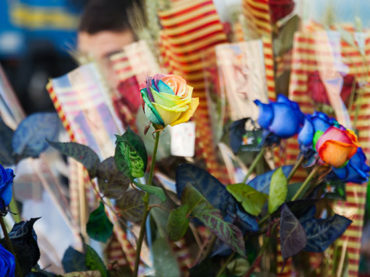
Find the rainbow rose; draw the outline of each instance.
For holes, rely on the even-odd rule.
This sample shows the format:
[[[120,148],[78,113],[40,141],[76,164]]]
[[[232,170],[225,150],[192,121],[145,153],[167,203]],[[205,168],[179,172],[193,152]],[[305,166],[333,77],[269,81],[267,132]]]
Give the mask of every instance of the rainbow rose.
[[[344,166],[356,153],[359,146],[357,138],[353,131],[346,129],[342,126],[338,127],[330,126],[325,132],[317,131],[314,137],[314,146],[322,161],[336,168]]]
[[[169,75],[157,74],[152,77],[149,77],[146,84],[146,88],[141,89],[141,94],[144,101],[144,111],[147,117],[157,129],[162,128],[168,125],[172,126],[186,122],[192,117],[199,104],[199,98],[192,98],[192,94],[193,88],[187,84],[185,80],[181,77],[176,75]]]

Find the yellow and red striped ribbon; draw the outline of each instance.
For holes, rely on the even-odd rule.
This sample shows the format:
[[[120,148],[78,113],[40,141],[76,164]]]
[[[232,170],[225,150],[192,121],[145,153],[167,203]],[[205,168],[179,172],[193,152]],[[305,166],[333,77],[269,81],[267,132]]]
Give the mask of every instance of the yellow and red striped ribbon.
[[[131,268],[134,269],[135,259],[135,253],[136,253],[134,248],[128,240],[126,234],[119,225],[118,220],[113,214],[106,209],[107,214],[109,218],[114,225],[114,231],[115,235],[121,246],[122,250],[125,254],[128,262]],[[72,131],[70,122],[68,122],[62,107],[54,90],[50,81],[47,85],[47,90],[49,94],[63,125],[70,137],[70,141],[76,141],[73,131]],[[92,182],[92,185],[97,185]],[[96,195],[97,199],[99,197]]]
[[[196,126],[197,150],[197,154],[205,160],[206,166],[210,173],[223,182],[228,184],[228,181],[225,167],[220,165],[217,159],[215,146],[213,142],[211,125],[208,108],[205,85],[204,70],[208,61],[203,59],[204,52],[218,44],[227,42],[223,28],[212,0],[196,0],[194,1],[181,1],[168,10],[164,10],[159,12],[160,21],[163,28],[161,35],[161,53],[165,66],[169,72],[183,76],[190,85],[194,87],[194,96],[199,98],[200,104],[194,116]]]
[[[273,50],[272,41],[272,35],[273,29],[271,24],[270,9],[269,5],[268,0],[243,0],[242,4],[243,6],[243,12],[246,18],[249,25],[248,28],[254,29],[258,30],[262,40],[263,44],[263,51],[265,63],[266,73],[266,78],[268,90],[268,96],[271,101],[276,99],[275,85],[274,64]]]

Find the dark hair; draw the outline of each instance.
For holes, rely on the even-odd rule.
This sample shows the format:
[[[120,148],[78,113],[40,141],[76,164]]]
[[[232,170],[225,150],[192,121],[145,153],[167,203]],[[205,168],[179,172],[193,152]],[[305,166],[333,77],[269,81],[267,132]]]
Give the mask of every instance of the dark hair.
[[[79,31],[86,32],[90,34],[95,34],[101,31],[109,31],[118,32],[127,30],[131,28],[128,17],[133,11],[134,2],[140,5],[140,1],[130,0],[90,0],[87,4],[82,14],[79,26]]]

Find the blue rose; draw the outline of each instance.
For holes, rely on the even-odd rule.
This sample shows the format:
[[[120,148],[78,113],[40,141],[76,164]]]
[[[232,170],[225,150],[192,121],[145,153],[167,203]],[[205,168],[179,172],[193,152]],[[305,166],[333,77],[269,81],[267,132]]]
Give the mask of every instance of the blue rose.
[[[9,205],[12,198],[12,187],[14,176],[13,170],[11,169],[4,169],[4,168],[0,163],[0,213],[5,213],[6,211],[6,207]]]
[[[300,129],[304,122],[304,114],[301,112],[298,104],[290,100],[286,97],[282,95],[278,95],[277,102],[270,102],[269,104],[265,104],[256,99],[254,102],[259,108],[258,124],[264,129],[265,129],[281,138],[288,138],[293,136],[298,133]]]
[[[358,147],[356,154],[352,157],[344,167],[338,168],[333,168],[333,171],[338,178],[345,182],[351,182],[361,184],[367,182],[368,180],[370,168],[366,163],[366,157],[361,147]]]
[[[299,132],[298,137],[298,141],[300,145],[305,147],[312,146],[313,144],[314,136],[317,131],[324,133],[329,127],[334,126],[338,127],[340,126],[337,121],[333,118],[331,118],[325,114],[321,112],[314,112],[314,114],[312,115],[307,114],[304,119],[304,122],[303,126]]]
[[[15,275],[15,259],[13,255],[0,244],[0,276],[14,277]]]

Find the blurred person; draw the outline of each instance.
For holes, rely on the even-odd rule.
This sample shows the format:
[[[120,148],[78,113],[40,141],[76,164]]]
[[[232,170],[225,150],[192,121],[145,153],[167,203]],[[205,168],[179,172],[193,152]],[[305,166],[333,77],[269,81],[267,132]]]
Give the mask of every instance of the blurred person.
[[[123,47],[136,41],[136,37],[130,22],[130,16],[141,17],[145,20],[142,3],[141,0],[111,0],[107,1],[101,0],[90,0],[87,4],[81,16],[78,32],[78,40],[77,45],[78,51],[83,56],[92,58],[98,62],[103,74],[106,78],[113,99],[113,103],[117,113],[125,127],[129,126],[135,130],[136,128],[135,118],[142,101],[139,91],[140,87],[135,76],[133,76],[125,80],[118,80],[112,64],[110,60],[110,56],[123,50]]]
[[[82,54],[86,54],[98,59],[106,58],[110,55],[123,49],[122,47],[135,41],[135,36],[129,24],[129,15],[133,10],[134,2],[125,0],[111,0],[107,1],[101,0],[90,0],[86,6],[81,17],[78,33],[78,49]]]

